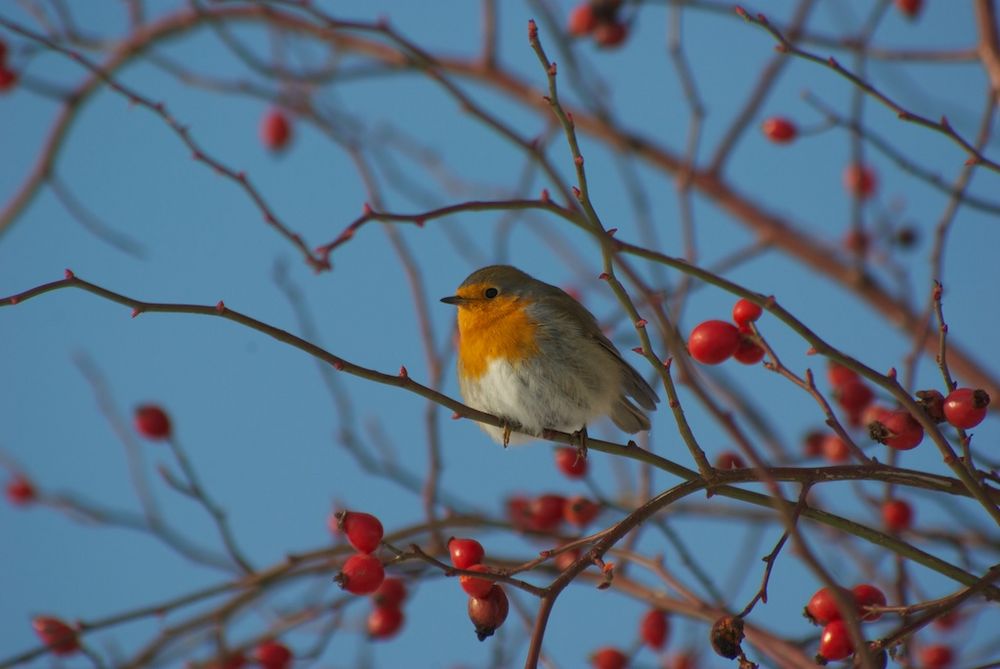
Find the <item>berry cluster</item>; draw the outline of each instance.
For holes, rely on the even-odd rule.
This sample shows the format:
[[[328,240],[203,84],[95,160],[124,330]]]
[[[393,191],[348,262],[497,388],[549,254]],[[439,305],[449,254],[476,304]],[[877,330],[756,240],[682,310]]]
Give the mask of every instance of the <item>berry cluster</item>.
[[[501,585],[491,580],[465,574],[459,576],[460,586],[469,596],[467,608],[469,617],[475,627],[476,634],[480,641],[492,636],[497,628],[502,625],[508,614],[509,604],[506,594]],[[452,538],[448,540],[448,548],[453,566],[459,569],[487,574],[492,573],[490,569],[482,563],[486,551],[479,542],[470,538]]]
[[[540,532],[552,532],[565,522],[580,528],[587,526],[599,515],[601,508],[599,504],[582,495],[573,496],[568,498],[554,493],[548,493],[532,498],[517,496],[508,499],[506,505],[508,518],[513,526],[521,531]]]
[[[704,321],[694,328],[689,335],[687,345],[690,355],[700,363],[712,365],[719,364],[732,357],[743,364],[751,365],[761,362],[766,352],[753,334],[750,324],[761,317],[763,310],[760,305],[745,299],[739,299],[733,307],[732,317],[735,324],[719,320]]]
[[[567,29],[570,35],[579,37],[590,36],[598,46],[606,48],[616,47],[622,44],[628,36],[628,27],[618,16],[623,0],[585,0],[572,9],[569,17]]]
[[[824,626],[821,635],[818,655],[820,659],[830,661],[841,660],[853,654],[854,647],[833,594],[829,588],[824,587],[815,593],[806,605],[804,615],[815,624]],[[864,622],[872,622],[881,618],[882,614],[878,609],[886,606],[886,597],[880,589],[870,584],[857,584],[849,593],[845,592],[849,599],[853,599],[858,619]]]

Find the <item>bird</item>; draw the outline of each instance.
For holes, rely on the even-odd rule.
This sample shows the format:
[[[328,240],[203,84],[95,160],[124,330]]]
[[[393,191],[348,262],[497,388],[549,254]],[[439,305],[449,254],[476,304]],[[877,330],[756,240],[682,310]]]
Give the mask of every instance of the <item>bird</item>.
[[[472,272],[461,284],[454,295],[442,298],[443,302],[457,307],[458,345],[457,370],[461,395],[469,406],[503,419],[503,428],[480,423],[480,427],[498,444],[521,443],[541,436],[548,429],[579,435],[581,453],[586,454],[586,424],[595,419],[607,415],[622,430],[631,434],[650,429],[650,421],[644,410],[653,411],[660,398],[636,369],[626,362],[612,342],[603,334],[594,315],[563,289],[538,280],[521,270],[507,265],[491,265]]]

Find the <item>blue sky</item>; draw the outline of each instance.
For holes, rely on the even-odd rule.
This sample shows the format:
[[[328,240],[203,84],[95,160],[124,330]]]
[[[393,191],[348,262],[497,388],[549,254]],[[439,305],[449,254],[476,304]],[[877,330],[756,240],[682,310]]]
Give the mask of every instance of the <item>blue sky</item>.
[[[132,319],[128,309],[79,291],[58,291],[0,311],[0,445],[7,465],[23,471],[47,494],[72,494],[115,509],[139,510],[116,420],[129,427],[133,406],[155,401],[171,412],[179,440],[256,566],[331,544],[325,518],[334,504],[374,512],[391,531],[422,521],[420,498],[391,481],[368,475],[337,441],[344,429],[358,435],[367,451],[389,450],[400,466],[423,478],[426,472],[425,399],[348,375],[334,375],[335,396],[307,354],[230,322],[188,315],[150,313]],[[274,273],[281,266],[315,324],[317,345],[360,365],[392,374],[403,364],[415,380],[429,380],[412,293],[386,228],[371,223],[333,254],[333,272],[314,274],[238,186],[196,161],[160,118],[104,88],[81,107],[54,164],[56,177],[97,219],[141,248],[141,256],[126,254],[80,224],[47,188],[0,235],[0,294],[9,295],[62,277],[65,267],[88,281],[141,300],[226,305],[280,328],[301,334],[301,323]],[[363,210],[365,183],[341,145],[305,119],[295,119],[293,145],[272,156],[258,140],[258,124],[272,104],[259,96],[190,85],[161,67],[166,61],[215,80],[248,83],[274,97],[282,88],[238,60],[212,30],[202,29],[156,45],[149,60],[135,60],[115,76],[147,97],[162,102],[207,153],[250,178],[276,213],[312,247],[332,240]],[[310,98],[342,139],[352,137],[379,156],[388,209],[407,213],[475,198],[532,197],[548,185],[536,172],[527,177],[525,156],[417,74],[385,73],[319,85]],[[38,612],[92,621],[223,581],[226,574],[192,565],[150,538],[125,530],[86,525],[48,508],[19,509],[0,504],[4,569],[0,569],[0,660],[36,644],[27,619]],[[443,392],[458,398],[451,348],[453,308],[436,302],[480,264],[510,261],[547,282],[578,288],[623,351],[636,345],[635,335],[599,274],[601,253],[591,238],[554,217],[491,212],[395,228],[421,272],[436,349],[446,351]],[[825,68],[796,59],[787,65],[723,171],[733,188],[828,244],[833,255],[851,220],[851,203],[841,187],[841,170],[851,159],[849,135],[839,128],[813,133],[784,148],[768,143],[756,129],[763,117],[779,113],[815,129],[823,120],[801,97],[807,90],[846,116],[852,88]],[[500,640],[477,642],[457,583],[431,576],[415,587],[402,634],[389,643],[369,644],[359,632],[369,604],[353,602],[316,666],[488,666],[500,645],[513,654],[502,665],[519,666],[528,630],[514,611]],[[615,120],[682,154],[691,114],[666,50],[667,3],[629,5],[632,33],[621,50],[597,51],[585,40],[568,45],[585,80],[605,85]],[[787,256],[772,251],[756,256],[725,275],[745,287],[770,295],[832,344],[878,370],[901,365],[910,342],[872,307]],[[501,450],[474,426],[439,408],[444,490],[467,510],[499,515],[509,494],[588,493],[556,472],[546,443]],[[699,160],[707,161],[775,50],[768,34],[724,12],[685,10],[683,43],[707,112]],[[956,217],[944,257],[949,333],[997,376],[995,286],[1000,285],[997,216],[963,206]],[[0,202],[18,190],[58,114],[58,105],[36,90],[75,86],[86,74],[77,64],[0,28],[28,85],[0,96]],[[644,239],[632,189],[642,191],[661,252],[682,255],[679,200],[673,177],[621,158],[592,137],[581,138],[594,203],[604,223],[630,242]],[[760,562],[781,532],[735,517],[731,502],[696,497],[669,522],[738,610],[758,586]],[[918,305],[929,291],[929,240],[948,199],[868,146],[865,150],[880,177],[879,195],[863,212],[866,221],[907,221],[921,232],[920,244],[873,271],[895,293],[899,274]],[[922,64],[870,61],[869,75],[879,88],[918,114],[946,117],[967,138],[977,132],[986,80],[979,64]],[[618,593],[579,583],[560,597],[545,643],[555,665],[574,667],[600,644],[630,645],[644,606]],[[479,2],[416,3],[385,0],[358,7],[320,2],[339,17],[369,21],[385,15],[406,38],[435,52],[469,58],[479,49]],[[729,364],[703,372],[711,387],[737,388],[769,419],[777,438],[793,451],[801,434],[823,421],[812,399],[773,373]],[[906,22],[891,7],[872,41],[880,47],[961,48],[975,41],[970,3],[930,3],[920,21]],[[527,19],[536,17],[549,55],[570,71],[554,36],[571,4],[548,3],[559,22],[544,23],[541,5],[499,2],[501,62],[539,89],[545,78],[526,40]],[[924,168],[951,182],[966,157],[953,143],[867,100],[864,124]],[[819,583],[790,553],[776,567],[768,603],[751,620],[797,640],[815,632],[796,613]],[[175,465],[165,447],[138,440],[133,445],[170,525],[218,551],[218,540],[204,511],[165,487],[155,468]],[[702,194],[692,197],[700,266],[711,267],[754,240],[748,229]],[[893,561],[869,545],[850,543],[811,526],[805,531],[845,586],[874,577],[891,584]],[[545,133],[551,120],[476,82],[460,81],[464,91],[528,138]],[[239,26],[233,33],[264,59],[279,54],[291,63],[325,64],[322,46],[280,39],[255,26]],[[628,498],[637,478],[634,464],[592,453],[593,484],[607,497]],[[766,315],[760,329],[792,370],[823,369],[796,334]],[[807,26],[822,35],[854,32],[869,2],[820,3]],[[994,611],[958,633],[965,667],[996,657]],[[681,317],[682,333],[706,318],[727,318],[734,296],[704,285],[694,292]],[[117,40],[127,28],[120,2],[73,7],[81,27]],[[115,627],[89,637],[96,648],[132,651],[170,618]],[[854,485],[830,484],[817,491],[827,508],[866,522],[878,523]],[[683,388],[680,400],[709,456],[730,447],[723,431]],[[524,559],[549,545],[477,528],[489,556]],[[668,410],[659,409],[649,441],[656,451],[691,466]],[[661,533],[645,532],[637,546],[691,583],[692,577]],[[240,618],[228,638],[236,644],[265,628],[275,612],[261,605]],[[946,528],[954,508],[914,495],[927,530]],[[670,649],[705,645],[706,626],[677,619]],[[906,467],[945,473],[939,454],[926,445],[900,457]],[[914,567],[925,598],[950,594],[956,585]],[[327,578],[280,595],[272,607],[309,593],[337,598]],[[547,152],[568,184],[574,174],[566,147],[557,137]],[[996,174],[980,170],[969,192],[995,198]],[[933,360],[922,360],[915,387],[941,386]],[[757,8],[783,24],[797,3],[772,1]],[[296,649],[308,648],[319,632],[311,625],[287,638]],[[993,417],[977,430],[975,444],[995,443],[999,431]],[[636,262],[644,277],[678,283],[679,275]],[[38,29],[24,10],[9,4],[0,16]],[[98,410],[94,373],[109,396],[112,417]],[[915,543],[950,560],[955,552],[917,536]],[[149,18],[181,11],[185,3],[162,3]],[[843,554],[872,556],[873,575]],[[652,489],[665,490],[677,479],[656,472]],[[621,441],[611,425],[596,425],[592,433]],[[663,585],[638,568],[633,576],[653,589]],[[352,55],[337,63],[349,73],[364,63]],[[531,617],[536,603],[518,592],[520,606]],[[183,659],[205,659],[209,647],[202,644]],[[655,666],[653,654],[643,650],[637,666]],[[561,79],[571,104],[580,97]],[[621,517],[608,511],[600,528]]]

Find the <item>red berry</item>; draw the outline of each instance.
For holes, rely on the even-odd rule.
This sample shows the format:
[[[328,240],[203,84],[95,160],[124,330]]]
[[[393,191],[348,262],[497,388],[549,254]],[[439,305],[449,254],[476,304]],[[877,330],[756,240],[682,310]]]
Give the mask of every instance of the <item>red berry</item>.
[[[734,304],[732,315],[733,321],[738,325],[743,325],[747,323],[757,321],[761,316],[763,312],[762,307],[746,299],[742,298]]]
[[[963,619],[963,615],[956,610],[952,609],[934,620],[934,627],[943,631],[949,631],[955,628]]]
[[[383,536],[383,527],[378,518],[370,514],[361,512],[343,511],[338,516],[338,526],[346,535],[349,542],[354,548],[363,553],[372,553],[378,548]]]
[[[882,612],[866,611],[867,607],[873,606],[880,607],[886,607],[886,598],[883,592],[878,588],[870,584],[860,584],[853,587],[852,592],[858,612],[859,619],[863,621],[876,621],[882,617]]]
[[[287,669],[290,665],[293,656],[291,652],[284,644],[271,640],[261,642],[256,647],[254,653],[254,661],[264,669]]]
[[[508,519],[513,526],[519,530],[534,530],[533,517],[530,508],[530,504],[529,500],[522,496],[514,496],[506,500],[506,511]]]
[[[829,361],[827,371],[827,378],[830,385],[836,389],[851,381],[860,380],[859,375],[851,369],[833,361]]]
[[[909,19],[915,19],[921,10],[923,4],[923,0],[895,0],[896,7]]]
[[[724,470],[737,469],[741,469],[747,467],[743,459],[739,454],[732,451],[724,451],[716,457],[714,465],[718,469]]]
[[[571,10],[568,22],[568,31],[570,35],[579,36],[583,36],[592,32],[595,28],[597,24],[597,18],[589,1],[585,0]]]
[[[628,30],[626,25],[618,22],[600,22],[595,27],[593,31],[593,38],[596,44],[604,48],[609,48],[616,47],[624,42],[628,34]]]
[[[45,616],[36,616],[32,621],[32,626],[37,636],[49,649],[53,654],[61,656],[75,653],[80,647],[77,633],[74,629],[58,618]]]
[[[860,379],[856,378],[846,382],[837,387],[834,394],[840,406],[850,413],[854,414],[858,414],[874,400],[874,393],[866,383]]]
[[[172,432],[170,419],[164,410],[156,405],[142,405],[135,410],[134,417],[135,428],[142,436],[154,440],[162,440],[169,439]]]
[[[669,632],[669,621],[665,612],[658,609],[650,609],[643,617],[640,624],[640,636],[643,642],[651,648],[655,650],[659,650],[663,648],[667,640]]]
[[[858,164],[847,166],[843,174],[843,184],[846,191],[854,197],[862,200],[867,199],[873,195],[876,189],[877,181],[874,171],[869,166]]]
[[[204,669],[242,669],[247,663],[246,657],[241,653],[235,653],[215,660],[204,665]]]
[[[849,461],[851,452],[848,444],[835,434],[829,434],[824,437],[822,444],[822,450],[824,458],[828,461],[835,464]]]
[[[885,501],[881,509],[881,512],[884,524],[890,530],[894,532],[901,532],[907,530],[911,527],[913,515],[913,511],[911,506],[908,502],[898,499]]]
[[[836,602],[829,588],[823,587],[814,594],[807,604],[805,610],[806,616],[816,624],[823,625],[841,618],[841,614],[837,607]]]
[[[456,567],[462,569],[466,569],[481,562],[485,553],[484,549],[478,541],[470,538],[451,538],[447,545],[450,553],[452,564]]]
[[[568,499],[565,504],[564,509],[564,519],[569,523],[580,527],[584,527],[594,520],[601,510],[600,505],[583,496],[577,496]]]
[[[555,529],[564,517],[565,498],[559,495],[547,494],[538,497],[531,501],[529,507],[534,529],[541,531],[549,531]]]
[[[16,86],[18,79],[17,73],[0,64],[0,92],[10,90]]]
[[[797,137],[797,129],[794,123],[787,119],[782,117],[772,117],[765,120],[762,125],[762,130],[765,136],[774,143],[782,144],[791,142]]]
[[[292,131],[290,122],[284,113],[279,110],[272,110],[266,114],[261,124],[260,131],[261,139],[266,147],[273,151],[279,151],[285,148],[291,139]]]
[[[367,629],[369,637],[373,639],[388,639],[398,633],[404,621],[404,615],[399,607],[391,606],[376,606],[369,615],[367,621]]]
[[[8,49],[7,44],[2,40],[0,40],[0,67],[4,64],[6,60]]]
[[[919,651],[920,664],[923,669],[944,669],[950,666],[954,659],[954,654],[950,646],[943,644],[935,644],[926,646]]]
[[[672,657],[669,665],[669,669],[694,669],[698,666],[696,653],[692,651],[686,651],[681,653],[676,654]],[[663,666],[667,669],[668,664]]]
[[[498,583],[484,598],[470,597],[468,601],[467,609],[469,617],[474,625],[478,639],[482,641],[493,634],[503,623],[508,615],[509,607],[509,601],[503,588]]]
[[[734,359],[743,364],[748,365],[758,364],[765,357],[765,349],[751,338],[741,334],[739,345],[733,355]]]
[[[373,599],[376,605],[380,607],[399,607],[407,596],[407,591],[405,583],[399,578],[391,577],[387,577],[373,594]]]
[[[570,549],[557,554],[554,560],[554,565],[557,570],[564,571],[568,569],[580,558],[581,554],[580,549]]]
[[[944,400],[943,410],[946,420],[953,426],[963,429],[968,429],[976,426],[985,418],[990,401],[990,397],[985,391],[969,388],[960,388],[951,392]]]
[[[36,492],[34,487],[28,479],[20,475],[17,475],[7,483],[6,490],[6,496],[11,503],[18,506],[28,505],[36,499]]]
[[[588,467],[587,459],[581,455],[579,449],[568,447],[555,449],[555,458],[558,469],[566,476],[574,479],[583,477],[587,473]]]
[[[851,640],[845,623],[841,620],[835,620],[825,625],[820,638],[819,655],[826,660],[834,661],[846,658],[853,653],[853,644]]]
[[[875,424],[876,428],[880,422],[887,432],[882,432],[870,427],[870,431],[876,440],[898,450],[909,450],[916,447],[922,440],[924,435],[923,427],[905,410],[888,411],[883,414],[879,422]]]
[[[708,320],[698,325],[691,331],[688,341],[688,351],[694,359],[704,364],[719,364],[733,355],[740,344],[740,333],[734,325],[721,320]]]
[[[486,597],[494,586],[494,582],[490,580],[468,575],[462,574],[459,578],[460,585],[465,592],[473,597]],[[469,565],[468,570],[481,573],[491,573],[490,569],[484,565],[480,564]]]
[[[342,588],[353,594],[365,595],[375,592],[384,580],[384,569],[380,560],[371,554],[359,553],[348,558],[336,579]]]
[[[590,657],[591,666],[595,669],[623,669],[627,666],[628,660],[627,656],[622,652],[616,648],[610,647],[605,647],[594,652]]]

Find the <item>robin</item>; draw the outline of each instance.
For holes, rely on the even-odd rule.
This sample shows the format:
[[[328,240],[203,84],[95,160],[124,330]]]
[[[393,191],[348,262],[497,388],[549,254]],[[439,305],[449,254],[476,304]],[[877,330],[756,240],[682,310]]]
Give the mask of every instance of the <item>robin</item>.
[[[649,418],[629,397],[646,410],[654,410],[658,397],[653,389],[601,332],[595,316],[562,289],[535,279],[515,267],[499,265],[480,268],[465,279],[455,294],[440,301],[456,306],[459,337],[458,375],[462,396],[470,407],[501,417],[507,424],[502,428],[479,424],[497,443],[509,444],[512,430],[529,437],[515,437],[515,444],[541,435],[548,428],[578,434],[585,450],[586,424],[596,417],[607,416],[626,433],[650,429]]]

